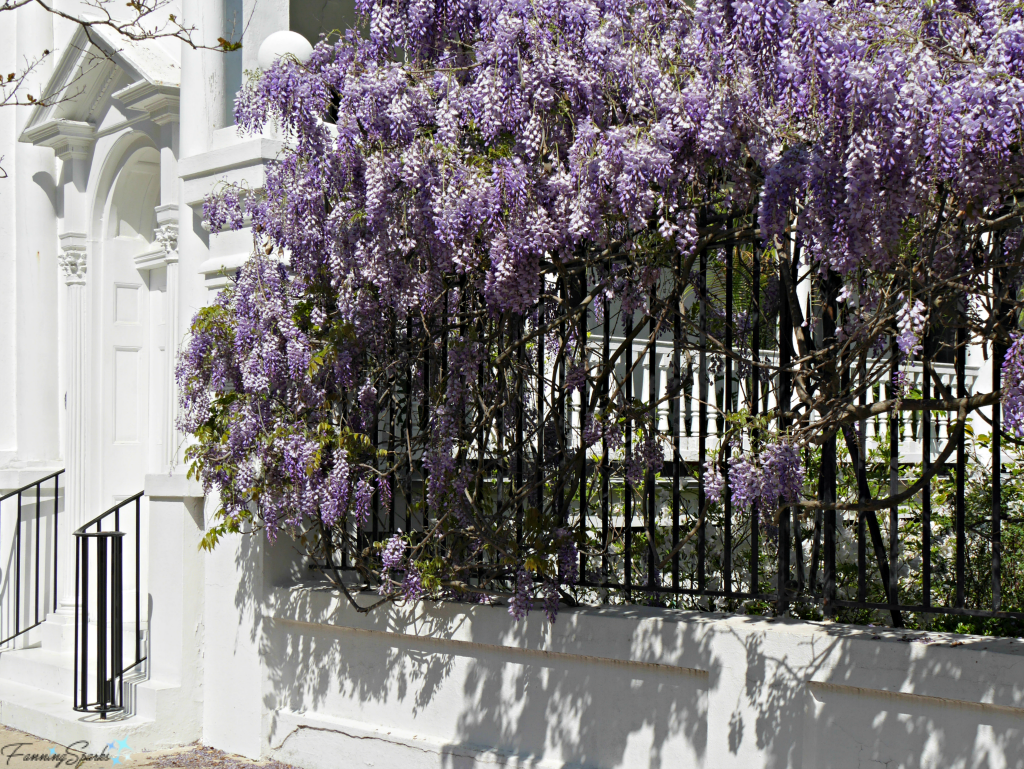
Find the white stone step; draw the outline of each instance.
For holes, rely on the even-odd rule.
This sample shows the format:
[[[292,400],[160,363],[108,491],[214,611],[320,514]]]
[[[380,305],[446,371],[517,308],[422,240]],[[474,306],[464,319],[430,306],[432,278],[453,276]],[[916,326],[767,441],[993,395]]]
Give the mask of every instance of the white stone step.
[[[75,630],[75,620],[73,615],[67,614],[52,613],[47,615],[46,621],[33,632],[37,632],[43,648],[53,651],[68,652],[74,650]],[[123,622],[123,630],[125,638],[125,656],[134,659],[135,647],[134,622]],[[143,635],[143,654],[145,654],[145,625]],[[90,644],[94,643],[94,632],[90,637]]]
[[[74,669],[74,657],[72,652],[54,652],[41,647],[4,651],[0,652],[0,681],[4,680],[33,687],[45,691],[70,696],[72,692]]]
[[[0,651],[0,679],[35,687],[45,691],[70,696],[73,690],[75,657],[73,648],[63,648],[58,651],[45,646]],[[134,634],[123,634],[124,662],[126,667],[135,661],[135,645]],[[95,659],[95,626],[90,631],[90,659]],[[90,686],[93,686],[93,676],[90,674]]]
[[[71,697],[6,680],[0,680],[0,723],[64,746],[80,741],[86,741],[85,752],[101,753],[104,745],[125,739],[134,751],[166,745],[159,737],[160,730],[153,720],[137,715],[111,714],[105,721],[94,715],[85,716],[73,710]]]

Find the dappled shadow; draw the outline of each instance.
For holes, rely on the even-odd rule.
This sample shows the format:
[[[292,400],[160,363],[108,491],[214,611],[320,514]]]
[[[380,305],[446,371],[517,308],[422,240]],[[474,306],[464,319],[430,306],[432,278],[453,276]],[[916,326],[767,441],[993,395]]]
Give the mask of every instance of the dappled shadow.
[[[264,620],[261,652],[267,684],[264,695],[270,747],[280,746],[290,735],[280,721],[282,712],[326,714],[330,718],[412,733],[445,735],[444,743],[435,745],[445,766],[459,767],[475,752],[487,752],[527,762],[573,766],[701,766],[707,742],[707,692],[721,665],[712,659],[701,623],[656,621],[663,612],[637,608],[564,610],[554,626],[538,611],[516,624],[503,607],[420,604],[358,616],[324,586],[274,591],[275,603]],[[618,622],[617,635],[602,637],[602,623]]]
[[[272,745],[284,737],[278,729],[278,711],[282,709],[297,713],[315,710],[337,699],[385,707],[401,702],[415,716],[431,705],[438,689],[448,677],[452,666],[452,656],[443,653],[442,642],[429,637],[421,639],[408,635],[408,628],[397,623],[392,612],[376,612],[364,619],[372,633],[350,629],[341,614],[356,613],[338,601],[325,610],[325,599],[337,599],[335,592],[321,584],[311,584],[305,589],[287,591],[287,600],[276,608],[279,615],[305,618],[314,628],[265,616],[260,651],[269,685],[264,696],[264,705],[270,716],[268,737]],[[442,636],[453,634],[457,620],[436,620],[423,630],[425,635]]]
[[[468,657],[462,690],[461,710],[454,726],[458,738],[450,748],[446,765],[457,766],[455,747],[486,746],[521,759],[554,761],[563,766],[700,766],[707,744],[707,689],[720,670],[696,627],[674,622],[637,622],[650,614],[640,608],[631,616],[597,610],[563,611],[553,627],[540,615],[518,624],[491,621],[474,632],[474,642],[495,646],[495,652],[481,652]],[[609,645],[593,635],[601,621],[633,624],[622,637],[629,639],[624,646]],[[519,649],[558,650],[540,654]]]
[[[733,730],[752,729],[755,744],[746,751],[766,767],[900,767],[907,769],[934,767],[1024,767],[1024,644],[1019,641],[796,622],[778,622],[774,631],[762,620],[735,618],[721,629],[746,651],[744,691]],[[987,665],[977,652],[998,652],[1005,655]],[[715,649],[728,642],[720,637]]]
[[[328,588],[301,579],[301,572],[269,568],[279,587],[267,585],[259,643],[264,673],[263,701],[270,749],[353,744],[316,742],[359,736],[387,755],[383,740],[440,755],[441,766],[459,769],[481,761],[548,767],[841,767],[968,768],[1024,767],[1024,643],[752,617],[631,607],[565,609],[553,626],[538,611],[516,624],[502,607],[420,603],[359,616]],[[1002,651],[995,662],[982,656]]]

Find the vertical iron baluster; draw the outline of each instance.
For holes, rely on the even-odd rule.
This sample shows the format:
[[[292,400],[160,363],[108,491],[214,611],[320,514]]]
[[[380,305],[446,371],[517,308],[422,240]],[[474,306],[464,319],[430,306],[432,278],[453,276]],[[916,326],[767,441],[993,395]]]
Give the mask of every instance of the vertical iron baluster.
[[[928,477],[931,467],[931,411],[926,409],[922,414],[922,470],[926,479],[922,489],[922,602],[925,607],[931,607],[931,485]],[[924,344],[922,383],[922,399],[930,400],[931,357],[934,347],[929,337],[926,336]]]
[[[791,375],[788,369],[791,364],[792,326],[789,304],[784,298],[780,303],[779,312],[779,338],[778,343],[779,365],[777,407],[779,415],[779,433],[784,435],[788,432],[790,421],[787,415],[791,404]],[[791,541],[791,522],[792,512],[790,508],[784,508],[780,514],[778,553],[779,562],[777,586],[777,613],[782,616],[787,612],[789,604],[790,555]],[[781,273],[785,266],[784,261],[780,266],[779,284],[780,291],[784,291],[785,282]]]
[[[579,504],[580,514],[579,528],[577,534],[577,547],[579,555],[579,577],[585,580],[588,566],[585,550],[587,521],[589,514],[588,483],[588,466],[587,449],[581,436],[586,427],[588,415],[588,385],[589,355],[588,341],[589,327],[589,304],[585,304],[579,323],[579,340],[581,360],[585,373],[581,383],[579,424],[580,434],[580,500]],[[587,271],[583,270],[580,277],[580,289],[579,302],[585,302],[588,295]]]
[[[393,374],[389,372],[387,390],[389,394],[387,409],[387,454],[386,465],[389,471],[381,481],[388,485],[388,522],[387,531],[389,536],[394,535],[396,522],[395,517],[396,512],[395,505],[395,473],[391,470],[398,467],[395,461],[395,410],[397,379]]]
[[[408,454],[406,459],[407,469],[405,482],[406,526],[406,533],[411,535],[413,530],[413,480],[414,466],[412,450],[413,398],[414,389],[413,340],[413,319],[411,315],[407,318],[407,331],[406,342],[408,353],[408,357],[406,369],[406,408],[405,423],[406,445],[404,449]]]
[[[681,467],[681,435],[680,424],[682,416],[682,385],[680,351],[682,340],[682,326],[683,298],[679,289],[685,282],[685,276],[681,276],[681,266],[682,254],[676,271],[673,320],[672,379],[677,392],[671,395],[669,407],[672,441],[673,462],[672,481],[672,586],[677,592],[680,587],[680,559],[678,548],[680,539]]]
[[[81,614],[81,655],[75,657],[76,667],[76,674],[80,671],[80,684],[81,698],[80,707],[88,707],[88,653],[89,649],[88,636],[89,576],[89,538],[76,536],[77,546],[76,563],[80,563],[81,568],[76,570],[76,597],[80,599],[79,609],[76,613],[76,639],[78,632],[78,626],[77,617]],[[81,590],[79,595],[79,586]]]
[[[632,573],[633,505],[632,486],[627,473],[624,472],[624,513],[625,563],[624,570],[626,594],[627,600],[632,601]],[[625,399],[627,404],[632,404],[633,398],[633,358],[632,341],[627,341],[625,348]],[[632,419],[627,416],[624,433],[624,460],[632,459],[632,436],[633,426]],[[623,311],[625,339],[629,340],[633,331],[633,311],[627,312]]]
[[[894,608],[899,602],[898,584],[899,566],[899,509],[897,504],[890,507],[889,556],[889,602]],[[899,413],[895,408],[890,412],[889,421],[890,456],[889,461],[889,496],[895,496],[899,490],[899,430],[900,426]],[[890,391],[895,399],[896,382],[899,371],[899,361],[895,339],[893,337],[890,341],[891,369],[891,382]]]
[[[506,444],[506,406],[500,406],[497,411],[497,444],[494,451],[494,460],[496,476],[496,482],[495,511],[501,511],[502,518],[506,515],[504,510],[506,494],[505,484],[507,475],[511,476],[512,467],[508,460],[508,448]],[[514,336],[511,325],[511,318],[508,318],[506,323],[504,318],[498,323],[496,331],[500,348],[504,350],[505,329],[508,328],[508,339],[510,344],[514,342]],[[505,370],[501,369],[496,374],[499,395],[507,404],[510,385]]]
[[[756,417],[759,412],[760,378],[761,370],[758,365],[760,352],[759,325],[760,306],[759,302],[760,280],[760,266],[758,244],[754,242],[752,260],[751,314],[752,320],[750,325],[752,366],[751,371],[751,383],[749,393],[751,414]],[[756,509],[752,509],[750,515],[750,532],[751,536],[749,568],[751,575],[751,592],[754,596],[760,593],[759,578],[759,521]]]
[[[606,582],[609,577],[609,562],[607,553],[610,545],[609,532],[610,500],[610,460],[606,428],[602,430],[601,488],[602,544],[602,581]],[[610,345],[611,327],[609,302],[606,296],[603,300],[603,329],[601,366],[602,364],[602,408],[607,418],[610,390],[610,371],[608,365],[610,357]]]
[[[545,341],[543,332],[538,331],[537,337],[537,455],[535,473],[536,495],[536,508],[539,513],[543,513],[544,499],[544,443],[546,430],[544,425],[545,413],[544,407],[545,389],[544,375],[545,365]],[[544,325],[544,299],[542,290],[541,302],[538,306],[538,330],[542,329]]]
[[[22,492],[18,490],[17,497],[17,508],[16,529],[15,533],[16,541],[15,591],[15,635],[20,634],[21,561],[21,556],[22,538],[21,534],[22,512]]]
[[[723,537],[723,573],[724,591],[728,597],[733,593],[733,583],[732,578],[733,564],[732,560],[733,552],[731,482],[728,460],[731,453],[731,444],[727,437],[729,426],[726,416],[733,412],[733,363],[732,359],[734,330],[733,313],[734,247],[726,247],[725,252],[725,318],[724,325],[725,345],[723,395],[717,418],[719,441],[722,446],[721,454],[722,462],[724,522]]]
[[[80,684],[79,675],[79,657],[78,653],[79,647],[79,607],[76,606],[74,612],[74,642],[73,665],[73,709],[77,710],[80,706],[79,693]],[[76,604],[80,594],[81,538],[75,537],[75,592]]]
[[[708,423],[708,384],[707,349],[707,250],[702,248],[699,255],[700,272],[699,277],[699,420],[698,455],[700,463],[706,463]],[[698,543],[697,547],[698,553],[697,573],[698,591],[703,592],[706,588],[706,518],[705,509],[708,504],[705,486],[705,470],[709,468],[702,465],[698,470]]]
[[[118,708],[122,705],[123,683],[123,587],[122,536],[115,534],[111,538],[111,629],[110,702],[111,707]]]
[[[431,352],[432,342],[429,317],[424,324],[424,351],[423,374],[423,402],[421,424],[421,437],[424,447],[420,452],[419,467],[420,465],[422,507],[423,509],[422,518],[423,531],[425,535],[429,528],[429,508],[427,502],[428,473],[424,460],[426,447],[429,443],[430,419]]]
[[[477,445],[477,492],[476,497],[481,507],[484,503],[484,479],[487,472],[487,432],[484,425],[483,396],[485,388],[485,372],[483,360],[478,366],[477,377],[477,384],[481,405],[478,411],[478,427],[476,439]],[[476,570],[477,584],[481,584],[482,565],[484,561],[484,553],[480,550],[474,559],[478,566]],[[478,339],[485,339],[487,320],[480,318],[477,322],[476,329]]]
[[[477,386],[479,394],[480,405],[477,411],[478,421],[476,434],[477,456],[476,496],[479,505],[483,506],[484,479],[487,468],[486,432],[484,422],[484,415],[483,394],[485,390],[485,373],[483,361],[478,365],[477,378]],[[479,339],[483,339],[485,335],[485,320],[477,320],[476,332]],[[481,558],[477,557],[477,562],[481,563]]]
[[[991,565],[992,610],[1001,611],[1001,557],[1002,553],[1001,530],[1001,404],[997,401],[992,407],[992,557]],[[993,312],[996,319],[995,327],[997,331],[1001,330],[1002,312],[1002,285],[1000,268],[994,267],[992,280],[994,297]],[[992,373],[992,392],[998,392],[1001,386],[1001,366],[1005,351],[998,341],[993,341]]]
[[[966,429],[960,429],[957,443],[955,513],[956,555],[955,559],[956,599],[955,608],[964,608],[965,602],[966,537],[965,526],[966,445],[965,440]],[[966,398],[965,368],[966,364],[966,310],[962,298],[956,333],[956,364],[957,398]]]
[[[34,581],[35,595],[35,624],[39,624],[40,620],[39,616],[40,600],[40,561],[41,563],[40,550],[41,546],[40,541],[41,483],[41,482],[36,484],[36,506],[35,510],[36,514],[35,555],[35,577]]]
[[[837,586],[836,565],[836,548],[837,512],[834,507],[836,499],[836,439],[834,434],[822,447],[822,501],[826,507],[824,515],[824,569],[823,604],[825,616],[834,617]],[[823,347],[826,349],[835,342],[836,312],[834,281],[830,275],[823,286],[822,319]],[[835,375],[834,367],[831,373]]]
[[[659,450],[659,445],[657,441],[658,423],[657,407],[652,407],[657,401],[657,366],[656,353],[657,341],[655,332],[657,324],[653,313],[656,301],[656,290],[652,289],[651,293],[649,318],[650,336],[648,352],[648,391],[651,422],[649,438],[653,441],[653,448]],[[646,473],[646,492],[647,502],[645,514],[645,524],[649,540],[647,549],[648,573],[648,586],[653,587],[659,583],[655,553],[656,544],[655,539],[655,474],[653,468],[649,463]]]
[[[107,539],[99,534],[95,539],[97,551],[97,626],[96,645],[97,649],[96,674],[96,685],[97,701],[101,714],[101,718],[105,718],[107,686],[106,687],[107,661],[108,606]]]
[[[564,526],[566,519],[565,496],[566,455],[565,430],[568,410],[565,385],[566,359],[568,352],[567,326],[565,318],[566,314],[567,288],[564,278],[559,277],[557,285],[560,301],[560,320],[558,326],[559,348],[557,371],[552,371],[556,385],[552,390],[552,402],[555,431],[557,465],[555,489],[556,517],[559,527]]]
[[[858,584],[857,601],[866,601],[867,579],[867,569],[866,514],[862,511],[858,511],[857,546]],[[859,434],[857,464],[857,472],[866,479],[866,461],[867,457],[866,446],[866,419],[860,419],[858,425]],[[867,401],[867,390],[866,355],[861,355],[858,374],[861,391],[859,398],[859,405],[863,407]],[[865,488],[860,488],[859,501],[866,501]]]
[[[525,316],[519,319],[518,326],[518,344],[517,357],[518,365],[517,376],[516,427],[516,450],[515,454],[516,474],[515,478],[516,512],[516,536],[517,552],[522,549],[523,533],[523,516],[524,508],[522,498],[522,491],[524,483],[524,431],[525,409],[525,386],[524,377],[525,355],[525,345],[523,341],[525,334]]]
[[[375,474],[375,480],[372,495],[372,535],[373,541],[377,541],[379,536],[380,496],[379,486],[380,486],[380,476]],[[379,408],[376,402],[373,406],[372,425],[371,429],[373,437],[372,442],[374,452],[372,463],[374,470],[378,470],[378,454],[380,445],[379,424]]]
[[[142,657],[141,652],[141,563],[140,559],[141,551],[141,495],[135,499],[135,583],[136,587],[135,594],[135,617],[136,621],[135,640],[135,663],[140,662]]]
[[[54,612],[57,612],[58,602],[58,566],[59,530],[58,521],[59,499],[59,481],[60,473],[58,472],[54,479],[54,508],[53,531],[53,602],[52,607]]]
[[[792,508],[792,535],[794,542],[795,572],[797,587],[797,591],[802,593],[808,584],[814,589],[813,579],[809,584],[805,577],[802,526],[797,508]],[[789,269],[789,278],[795,292],[799,277],[799,265],[801,254],[801,241],[796,237],[793,246],[793,257]],[[793,322],[792,309],[787,302],[783,302],[787,309],[787,321],[789,332],[787,336],[787,348],[791,353],[795,354],[793,347]],[[809,322],[811,316],[807,315],[805,319]],[[790,398],[793,392],[790,388]]]

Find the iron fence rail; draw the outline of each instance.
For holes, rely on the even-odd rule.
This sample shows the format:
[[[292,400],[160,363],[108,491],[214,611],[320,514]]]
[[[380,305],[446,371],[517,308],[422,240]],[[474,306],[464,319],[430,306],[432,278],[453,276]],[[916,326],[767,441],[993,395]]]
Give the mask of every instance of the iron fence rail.
[[[784,432],[792,422],[794,323],[788,301],[766,313],[766,280],[796,284],[806,301],[807,335],[820,341],[836,338],[838,310],[835,284],[803,285],[796,268],[800,249],[766,273],[756,243],[737,270],[738,245],[724,249],[713,272],[706,249],[698,254],[693,311],[682,302],[667,320],[643,312],[622,313],[606,298],[600,313],[584,308],[577,331],[587,342],[591,376],[574,395],[566,393],[565,359],[545,350],[545,334],[538,335],[531,353],[540,362],[531,376],[518,375],[515,385],[523,406],[513,413],[514,451],[501,450],[489,435],[476,436],[476,454],[497,499],[519,499],[521,490],[535,484],[533,505],[550,505],[562,522],[575,527],[580,554],[580,588],[627,601],[696,597],[730,605],[753,600],[769,603],[782,613],[793,604],[812,604],[830,616],[840,609],[883,611],[900,627],[907,612],[1024,619],[1024,606],[1007,607],[1003,579],[1004,436],[999,403],[976,420],[990,423],[987,459],[992,492],[986,520],[967,522],[968,444],[952,412],[925,410],[859,419],[826,440],[813,458],[818,470],[816,498],[826,509],[810,513],[798,506],[783,509],[775,521],[734,510],[729,495],[729,466],[720,459],[732,449],[726,427],[733,414],[772,415],[772,427]],[[999,389],[1001,349],[989,358],[990,372],[967,367],[965,323],[947,337],[928,337],[921,352],[903,365],[889,352],[836,374],[847,388],[871,381],[856,400],[862,407],[893,393],[897,377],[927,401],[934,395],[964,397],[985,376]],[[593,397],[600,403],[609,399],[614,378],[627,402],[640,401],[657,416],[651,421],[663,454],[661,470],[649,466],[641,483],[628,480],[623,459],[633,451],[632,423],[627,420],[620,452],[605,437],[584,457],[579,485],[568,486]],[[403,403],[377,412],[372,429],[377,449],[394,460],[430,422],[430,399],[415,400],[415,378],[428,383],[447,376],[447,337],[436,351],[409,323],[404,343],[424,345],[425,356],[390,383],[406,392]],[[404,465],[399,462],[387,504],[375,493],[370,520],[358,533],[360,549],[399,531],[425,531],[431,516],[425,493],[428,474],[421,456],[410,454]],[[558,308],[590,291],[587,273],[545,283],[553,302],[540,304],[534,318],[521,318],[510,342],[549,323],[565,338],[571,320],[559,320]],[[917,467],[926,475],[919,495],[883,511],[834,509],[840,494],[853,494],[863,506],[884,491],[893,496],[905,489]],[[990,559],[987,594],[968,600],[970,548],[983,548]],[[704,471],[712,463],[720,466],[727,490],[720,505],[709,505]],[[737,314],[750,318],[744,353],[754,365],[744,365],[737,351]],[[624,358],[611,367],[612,348],[624,344]],[[545,486],[545,467],[565,470]],[[498,432],[507,433],[503,408],[496,417]],[[990,275],[995,296],[1000,290],[998,268]],[[937,594],[937,578],[949,583],[948,595]],[[938,503],[935,484],[953,491]],[[873,370],[889,367],[889,382]],[[524,362],[525,345],[519,345],[517,357]],[[939,451],[951,441],[955,452]],[[941,460],[940,472],[927,479]]]

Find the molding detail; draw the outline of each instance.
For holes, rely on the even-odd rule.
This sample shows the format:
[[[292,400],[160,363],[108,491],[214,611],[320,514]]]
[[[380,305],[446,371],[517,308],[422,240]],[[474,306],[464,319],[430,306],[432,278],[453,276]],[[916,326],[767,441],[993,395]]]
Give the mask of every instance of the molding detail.
[[[154,230],[155,239],[151,247],[133,259],[138,270],[150,270],[178,263],[178,206],[173,204],[156,207],[157,226]]]
[[[38,146],[46,146],[52,148],[59,160],[78,159],[85,159],[89,157],[95,140],[95,127],[86,122],[58,119],[48,122],[25,131],[21,139]]]
[[[176,84],[154,83],[143,79],[114,93],[113,97],[122,103],[127,109],[148,113],[150,119],[159,126],[179,121],[179,88]]]
[[[167,262],[178,262],[178,232],[179,212],[177,203],[157,207],[155,211],[158,225],[155,232],[156,238],[164,252]]]
[[[67,233],[60,235],[61,253],[58,259],[64,273],[67,286],[84,285],[86,281],[87,265],[87,259],[86,236],[81,233]]]

